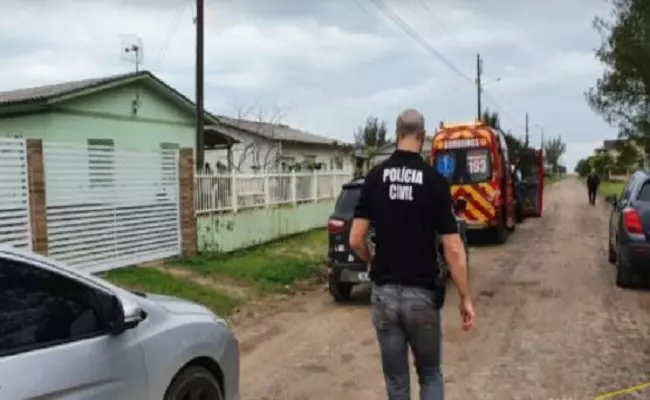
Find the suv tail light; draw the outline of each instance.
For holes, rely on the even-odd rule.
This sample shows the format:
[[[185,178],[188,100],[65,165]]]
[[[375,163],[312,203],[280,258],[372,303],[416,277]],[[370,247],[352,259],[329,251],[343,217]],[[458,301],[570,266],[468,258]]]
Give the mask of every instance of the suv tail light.
[[[643,225],[641,219],[636,211],[632,208],[627,208],[622,211],[624,225],[628,232],[633,233],[639,233],[639,234],[643,233]]]
[[[336,219],[329,219],[328,222],[328,232],[331,233],[335,234],[342,233],[343,231],[344,225],[344,221]]]

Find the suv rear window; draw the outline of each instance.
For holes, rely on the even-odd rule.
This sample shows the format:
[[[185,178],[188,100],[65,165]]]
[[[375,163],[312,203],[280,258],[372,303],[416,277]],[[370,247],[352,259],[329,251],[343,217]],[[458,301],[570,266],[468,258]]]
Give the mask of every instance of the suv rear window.
[[[334,211],[335,215],[346,218],[350,218],[354,215],[354,211],[360,195],[360,186],[356,187],[352,187],[344,188],[341,192],[336,202]]]
[[[648,202],[650,202],[650,182],[645,182],[641,188],[638,195],[637,199],[641,201]]]

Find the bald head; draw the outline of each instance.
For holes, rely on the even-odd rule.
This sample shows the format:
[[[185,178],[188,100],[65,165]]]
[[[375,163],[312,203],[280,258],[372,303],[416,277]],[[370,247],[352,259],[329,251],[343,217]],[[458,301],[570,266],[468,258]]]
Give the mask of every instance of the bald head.
[[[397,117],[396,124],[396,132],[398,136],[410,136],[412,135],[423,136],[425,131],[425,123],[423,115],[418,111],[414,109],[406,109]]]

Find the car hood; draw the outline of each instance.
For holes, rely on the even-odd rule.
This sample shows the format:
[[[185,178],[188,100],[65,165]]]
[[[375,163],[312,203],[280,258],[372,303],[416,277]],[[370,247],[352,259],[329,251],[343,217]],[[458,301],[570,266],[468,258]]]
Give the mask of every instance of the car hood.
[[[212,311],[201,305],[182,299],[170,296],[150,294],[147,294],[146,299],[156,303],[172,313],[177,314],[191,314],[214,315]]]

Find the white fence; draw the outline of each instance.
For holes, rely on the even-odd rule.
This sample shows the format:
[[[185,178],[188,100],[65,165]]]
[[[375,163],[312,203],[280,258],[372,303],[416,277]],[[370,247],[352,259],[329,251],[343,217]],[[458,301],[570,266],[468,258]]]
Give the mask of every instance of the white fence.
[[[341,190],[341,186],[352,178],[352,173],[339,171],[327,172],[314,171],[305,173],[269,174],[198,174],[195,179],[195,202],[197,214],[219,211],[225,211],[236,212],[243,209],[275,206],[283,204],[295,204],[336,198]]]
[[[31,249],[31,241],[29,211],[29,206],[26,141],[22,139],[0,139],[0,244],[6,244],[25,249]]]
[[[167,150],[160,152],[150,152],[115,150],[111,147],[96,146],[90,147],[65,144],[43,143],[47,211],[48,255],[56,259],[92,272],[99,271],[176,256],[181,253],[180,236],[178,155],[178,150]]]

